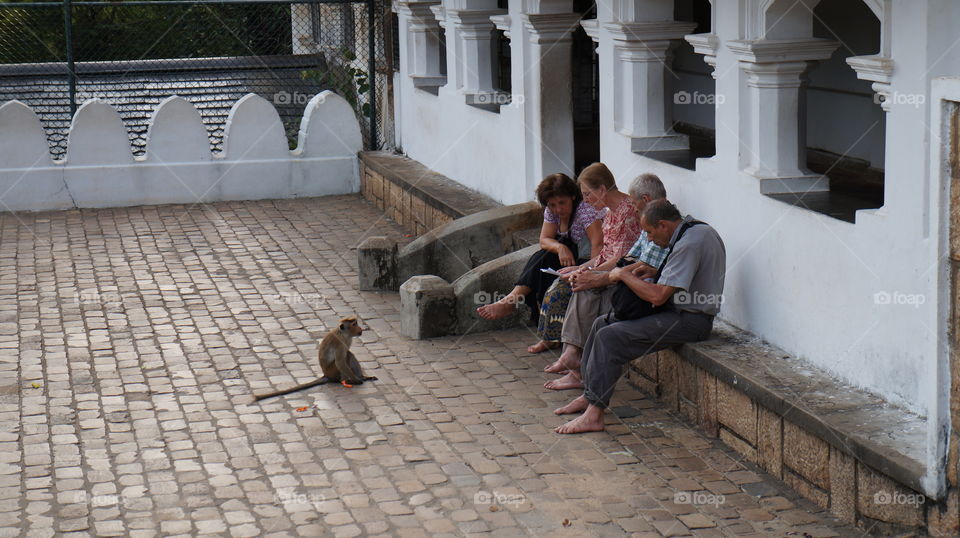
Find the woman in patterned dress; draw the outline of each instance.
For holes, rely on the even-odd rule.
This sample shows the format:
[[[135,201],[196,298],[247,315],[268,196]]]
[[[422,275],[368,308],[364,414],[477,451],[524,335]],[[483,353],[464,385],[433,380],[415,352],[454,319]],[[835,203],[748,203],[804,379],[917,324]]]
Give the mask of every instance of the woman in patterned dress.
[[[565,174],[557,173],[546,177],[536,188],[537,199],[544,208],[544,218],[539,241],[541,249],[531,256],[510,293],[496,302],[477,308],[478,316],[490,320],[500,319],[512,313],[520,302],[531,305],[531,321],[537,324],[539,316],[539,306],[547,290],[557,277],[540,270],[545,268],[556,270],[564,267],[573,266],[599,254],[602,247],[601,213],[591,205],[583,202],[581,192],[575,181]]]
[[[584,169],[578,177],[578,182],[585,201],[599,210],[606,208],[607,212],[602,225],[603,247],[599,255],[580,265],[561,269],[562,276],[556,279],[547,291],[541,306],[538,334],[540,341],[527,350],[534,353],[559,346],[563,321],[572,292],[569,282],[569,277],[578,272],[592,270],[607,271],[615,267],[618,260],[624,256],[640,235],[640,217],[632,200],[628,195],[618,190],[613,175],[603,163],[593,163]],[[549,373],[559,373],[566,369],[556,362],[544,368]]]

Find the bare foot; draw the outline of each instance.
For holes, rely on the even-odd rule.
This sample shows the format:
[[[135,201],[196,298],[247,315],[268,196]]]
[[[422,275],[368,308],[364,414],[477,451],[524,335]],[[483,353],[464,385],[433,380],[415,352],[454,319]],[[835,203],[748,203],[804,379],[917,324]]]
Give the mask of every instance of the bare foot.
[[[541,340],[535,344],[528,347],[527,350],[530,353],[539,353],[552,349],[559,347],[560,343],[558,342],[549,342]]]
[[[604,431],[603,414],[603,410],[592,405],[588,405],[583,414],[564,424],[556,428],[555,432],[561,434],[574,434],[578,433]]]
[[[583,394],[566,405],[555,410],[554,413],[558,415],[571,414],[584,411],[589,405]]]
[[[579,376],[576,372],[570,371],[561,378],[544,383],[545,388],[553,390],[558,390],[579,389],[584,387]]]
[[[580,348],[569,344],[564,344],[564,350],[558,360],[544,368],[544,371],[548,373],[565,373],[572,369],[578,369],[580,365],[582,352]]]
[[[491,304],[482,306],[477,308],[478,315],[484,319],[489,320],[495,320],[503,318],[515,311],[515,304],[512,302],[507,300],[509,296],[501,300]]]
[[[564,363],[561,358],[557,360],[544,368],[544,372],[549,373],[561,374],[566,373],[570,370]]]

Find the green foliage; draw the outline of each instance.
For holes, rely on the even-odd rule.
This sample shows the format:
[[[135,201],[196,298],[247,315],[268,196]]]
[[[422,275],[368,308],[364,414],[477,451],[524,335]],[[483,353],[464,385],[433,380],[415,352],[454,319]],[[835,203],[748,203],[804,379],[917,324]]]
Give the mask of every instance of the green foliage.
[[[75,61],[117,61],[124,60],[292,54],[290,4],[261,5],[252,4],[230,5],[214,5],[198,3],[193,5],[121,6],[74,6],[71,14]],[[0,63],[24,63],[64,61],[66,57],[65,27],[62,7],[41,7],[21,8],[9,3],[0,4]]]
[[[356,55],[345,47],[335,58],[326,57],[326,69],[307,70],[301,71],[301,78],[316,83],[321,90],[330,89],[345,98],[351,105],[353,109],[368,117],[370,116],[369,95],[371,88],[368,71],[349,65],[356,60]]]

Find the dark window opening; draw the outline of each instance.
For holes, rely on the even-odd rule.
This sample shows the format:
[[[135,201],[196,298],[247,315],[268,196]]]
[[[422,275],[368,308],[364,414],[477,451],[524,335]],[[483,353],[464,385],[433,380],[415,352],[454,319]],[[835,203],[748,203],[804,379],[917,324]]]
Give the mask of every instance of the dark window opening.
[[[338,54],[355,53],[355,27],[354,8],[353,4],[346,3],[344,4],[310,4],[311,10],[311,28],[314,41],[322,52]]]
[[[571,50],[573,122],[574,126],[574,170],[577,174],[588,165],[600,160],[599,97],[599,64],[596,52],[596,45],[579,24],[574,29]],[[574,0],[574,12],[581,14],[581,20],[596,19],[596,3],[592,0]]]
[[[690,33],[707,33],[711,32],[712,7],[709,0],[676,0],[674,7],[674,19],[678,21],[696,22],[699,25]]]
[[[397,13],[390,13],[390,43],[391,43],[389,60],[393,71],[395,72],[399,71],[400,53],[399,20]]]
[[[705,63],[703,56],[695,52],[692,46],[685,40],[679,39],[672,52],[673,57],[665,79],[666,90],[673,121],[672,127],[674,132],[688,137],[689,145],[688,150],[647,152],[645,156],[693,171],[698,158],[708,158],[715,155],[715,123],[716,105],[719,98],[716,94],[716,83],[712,75],[712,67]],[[709,33],[711,29],[712,8],[709,0],[677,0],[674,5],[674,17],[676,21],[693,22],[698,26],[689,33]]]
[[[439,54],[439,68],[440,74],[446,76],[447,74],[447,43],[445,29],[441,27],[438,32]]]
[[[510,39],[506,37],[505,32],[501,30],[494,30],[494,39],[496,50],[495,75],[494,82],[496,89],[505,93],[511,93],[512,89],[511,66],[511,44]]]
[[[823,2],[813,10],[813,37],[836,40],[841,43],[830,59],[816,63],[807,74],[808,83],[805,89],[807,166],[811,172],[824,175],[829,179],[829,192],[771,195],[771,197],[848,222],[855,222],[856,210],[882,208],[884,201],[884,174],[886,114],[877,102],[870,81],[858,79],[856,72],[845,62],[848,57],[876,54],[880,49],[881,23],[862,1],[850,2]]]

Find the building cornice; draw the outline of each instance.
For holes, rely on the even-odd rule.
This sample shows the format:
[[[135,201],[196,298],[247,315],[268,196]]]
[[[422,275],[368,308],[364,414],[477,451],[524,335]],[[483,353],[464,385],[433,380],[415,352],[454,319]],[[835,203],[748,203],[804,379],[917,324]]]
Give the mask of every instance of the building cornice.
[[[580,22],[581,27],[583,28],[585,32],[595,43],[599,42],[600,29],[599,22],[596,18],[591,19],[585,19]]]
[[[607,30],[616,41],[655,41],[680,39],[694,30],[698,24],[691,22],[669,21],[653,22],[607,23],[602,26]]]
[[[727,41],[727,46],[738,58],[742,62],[757,64],[803,62],[829,59],[833,52],[841,43],[833,40],[812,38],[810,39],[786,40],[745,40]]]
[[[573,13],[553,13],[549,14],[524,14],[524,25],[530,34],[530,42],[540,44],[572,40],[572,34],[581,18],[581,14]]]

